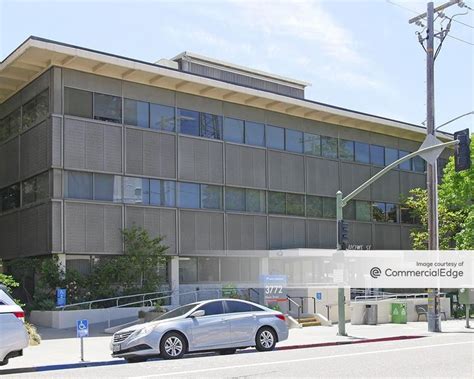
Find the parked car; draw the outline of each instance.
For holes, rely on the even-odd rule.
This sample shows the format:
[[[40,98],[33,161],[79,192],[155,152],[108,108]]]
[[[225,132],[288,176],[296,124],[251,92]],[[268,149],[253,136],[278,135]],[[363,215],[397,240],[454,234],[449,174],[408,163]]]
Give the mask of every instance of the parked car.
[[[7,288],[0,284],[0,366],[7,364],[10,358],[18,357],[23,355],[23,349],[29,345],[29,337],[24,324],[24,313],[21,307],[16,304],[9,294]]]
[[[288,328],[285,317],[282,313],[257,304],[246,301],[233,299],[220,299],[199,302],[185,305],[163,314],[153,321],[123,329],[114,334],[110,345],[112,356],[125,358],[129,362],[135,362],[144,361],[148,358],[159,356],[165,359],[174,359],[181,358],[184,354],[203,351],[216,351],[221,354],[233,354],[238,349],[254,347],[259,351],[272,351],[275,347],[276,343],[288,339]]]

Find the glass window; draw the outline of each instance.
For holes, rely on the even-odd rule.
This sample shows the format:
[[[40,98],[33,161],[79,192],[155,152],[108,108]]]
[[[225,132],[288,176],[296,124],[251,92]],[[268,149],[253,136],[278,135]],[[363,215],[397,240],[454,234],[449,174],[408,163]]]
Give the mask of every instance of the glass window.
[[[13,209],[20,207],[20,187],[17,183],[0,191],[0,210],[5,211]]]
[[[263,311],[262,309],[258,307],[251,304],[237,301],[227,300],[225,301],[228,313],[232,313],[253,312],[259,312]]]
[[[223,302],[224,301],[212,301],[214,302],[207,303],[197,309],[198,310],[204,310],[205,312],[205,316],[217,315],[222,314],[224,313]]]
[[[87,199],[92,200],[92,173],[76,172],[69,171],[71,172],[67,172],[66,193],[66,198],[83,199]]]
[[[269,125],[267,125],[266,128],[266,145],[268,148],[284,150],[285,144],[284,132],[285,132],[284,128],[277,127]]]
[[[372,209],[373,221],[382,222],[384,222],[386,220],[385,213],[386,215],[385,203],[373,203],[372,205]]]
[[[104,121],[112,122],[117,123],[121,123],[122,108],[121,99],[120,97],[102,94],[96,93],[94,95],[94,119]]]
[[[65,103],[64,104],[64,110],[65,114],[75,116],[87,118],[92,118],[93,100],[93,96],[92,92],[88,91],[81,90],[69,88],[66,87],[64,90]]]
[[[301,153],[303,152],[303,133],[301,132],[289,129],[286,129],[285,149],[292,152]]]
[[[201,184],[201,208],[208,209],[222,209],[222,188],[218,186],[211,185],[207,185]]]
[[[94,174],[94,200],[106,201],[121,202],[122,198],[121,193],[121,177],[112,175],[104,174]]]
[[[178,183],[179,197],[179,206],[185,208],[200,208],[200,185],[195,183]]]
[[[281,192],[275,192],[269,191],[268,194],[268,211],[269,213],[278,214],[284,214],[286,213],[286,209],[285,205],[286,199],[285,193]]]
[[[355,160],[356,162],[365,163],[370,163],[370,161],[369,144],[360,142],[355,142],[354,144],[355,156]]]
[[[22,126],[24,130],[29,128],[37,124],[42,121],[48,116],[49,110],[49,90],[47,89],[22,106]]]
[[[307,217],[322,217],[323,213],[323,211],[322,198],[318,196],[307,195],[306,198],[306,213]]]
[[[385,165],[387,166],[396,161],[397,159],[398,161],[398,151],[397,149],[389,148],[385,148]]]
[[[405,170],[411,171],[412,167],[412,159],[407,160],[409,161],[402,162],[399,166],[400,169]],[[404,157],[410,153],[405,151],[400,150],[399,152],[399,156],[400,158]]]
[[[21,108],[17,109],[0,121],[0,142],[6,140],[15,135],[19,132],[21,125]]]
[[[318,135],[308,133],[304,133],[304,153],[307,154],[319,156],[321,155],[321,145],[320,136]]]
[[[245,189],[226,187],[225,192],[225,204],[226,210],[241,211],[245,211]]]
[[[352,141],[342,139],[340,140],[339,141],[339,155],[340,159],[352,161],[354,160],[354,142]]]
[[[222,139],[222,117],[213,114],[201,113],[200,116],[200,136],[208,138],[218,139]]]
[[[153,129],[169,131],[175,131],[175,108],[170,106],[161,105],[152,103],[150,106],[150,127]]]
[[[123,200],[125,203],[138,204],[149,204],[150,193],[149,192],[149,179],[145,179],[132,177],[124,177],[123,182]]]
[[[246,189],[246,211],[250,212],[254,212],[261,213],[265,212],[266,207],[265,200],[265,191],[249,189]]]
[[[355,220],[356,218],[356,208],[355,203],[352,199],[343,209],[343,218],[349,220]]]
[[[286,211],[288,215],[303,216],[305,215],[305,200],[304,195],[294,194],[287,193],[286,196]]]
[[[179,131],[181,133],[190,135],[199,136],[199,112],[183,109],[178,109],[178,113]]]
[[[336,200],[337,199],[333,198],[324,197],[323,200],[323,217],[326,218],[336,218]]]
[[[197,258],[185,257],[179,257],[179,277],[180,283],[197,283]]]
[[[382,146],[374,145],[370,145],[370,152],[371,162],[373,165],[384,166],[385,162],[385,158],[384,147]]]
[[[358,200],[355,202],[356,206],[356,220],[361,221],[371,221],[371,205],[369,202],[363,201],[358,201]]]
[[[154,205],[158,205],[171,207],[175,207],[175,189],[176,185],[174,181],[154,180],[150,180],[150,204]]]
[[[337,138],[322,136],[321,137],[321,155],[324,157],[337,159]]]
[[[259,146],[265,146],[265,128],[264,124],[246,121],[245,124],[245,143],[250,145]]]
[[[49,173],[47,172],[23,182],[22,189],[22,201],[24,205],[40,201],[49,197]]]
[[[228,118],[224,118],[224,132],[223,136],[225,141],[240,143],[244,143],[244,121],[236,119]]]
[[[397,213],[397,207],[395,204],[387,203],[386,206],[386,221],[389,222],[396,223],[398,222]]]
[[[137,126],[145,128],[149,128],[149,103],[145,102],[128,99],[124,99],[124,120],[125,124],[130,125]]]
[[[198,280],[201,282],[219,282],[219,258],[209,257],[198,257]]]
[[[413,171],[423,173],[425,172],[425,168],[426,168],[425,164],[425,160],[419,156],[417,156],[412,159],[413,163]]]
[[[418,224],[419,222],[418,218],[416,216],[410,208],[401,207],[400,211],[401,215],[400,214],[401,221],[402,223],[411,224]]]

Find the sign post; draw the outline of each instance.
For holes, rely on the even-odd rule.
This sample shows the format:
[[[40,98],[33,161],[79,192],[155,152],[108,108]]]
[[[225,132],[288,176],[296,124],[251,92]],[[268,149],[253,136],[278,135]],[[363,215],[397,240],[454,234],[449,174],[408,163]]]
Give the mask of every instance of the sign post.
[[[84,319],[85,320],[77,320],[76,323],[76,330],[77,338],[80,338],[81,358],[81,362],[84,362],[84,349],[83,338],[89,336],[89,327],[88,320]]]

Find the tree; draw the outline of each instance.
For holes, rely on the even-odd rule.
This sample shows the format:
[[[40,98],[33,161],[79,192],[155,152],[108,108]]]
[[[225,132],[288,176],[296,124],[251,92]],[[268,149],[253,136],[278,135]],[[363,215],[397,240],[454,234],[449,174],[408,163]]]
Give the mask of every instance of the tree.
[[[439,235],[440,249],[446,250],[451,249],[470,250],[474,249],[474,167],[461,172],[455,172],[454,167],[454,157],[450,157],[448,163],[444,169],[444,174],[442,182],[439,186],[438,197],[439,229]],[[414,249],[427,249],[427,241],[428,237],[427,224],[427,191],[424,189],[417,188],[410,191],[409,196],[404,200],[405,206],[409,208],[412,216],[420,219],[420,227],[414,228],[411,232],[412,243]],[[471,158],[474,163],[474,138],[471,138]]]

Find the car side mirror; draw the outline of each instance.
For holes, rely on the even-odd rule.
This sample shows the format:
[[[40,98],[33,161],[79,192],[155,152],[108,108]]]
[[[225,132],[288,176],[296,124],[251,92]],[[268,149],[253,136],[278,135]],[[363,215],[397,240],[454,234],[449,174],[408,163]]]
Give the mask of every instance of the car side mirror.
[[[203,310],[198,310],[194,312],[189,316],[193,318],[200,317],[201,317],[205,315],[205,311]]]

